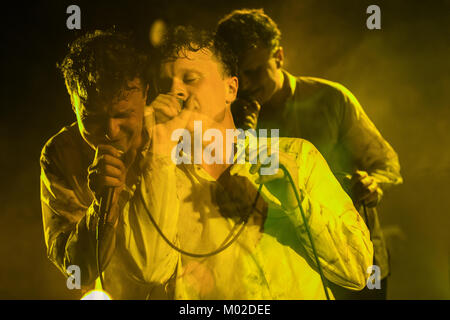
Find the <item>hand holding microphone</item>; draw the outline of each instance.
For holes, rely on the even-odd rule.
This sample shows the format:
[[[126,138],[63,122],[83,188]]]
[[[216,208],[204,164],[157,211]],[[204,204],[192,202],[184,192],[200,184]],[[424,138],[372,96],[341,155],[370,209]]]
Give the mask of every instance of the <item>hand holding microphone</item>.
[[[152,141],[152,151],[154,155],[171,157],[173,149],[180,141],[173,138],[173,134],[185,129],[192,135],[195,121],[200,121],[204,131],[210,128],[219,129],[222,124],[218,122],[209,115],[201,111],[201,106],[200,102],[195,94],[190,95],[184,100],[174,94],[171,93],[167,94],[159,94],[144,111],[145,121],[144,119],[145,127]]]
[[[231,108],[236,128],[240,128],[245,130],[250,129],[256,129],[257,125],[258,118],[261,107],[258,101],[254,99],[248,98],[239,98],[232,104]]]
[[[378,205],[383,195],[383,191],[379,186],[375,178],[371,176],[365,171],[357,170],[349,179],[350,184],[351,196],[355,205],[357,208],[363,204],[370,208]]]
[[[123,159],[124,152],[111,145],[99,145],[97,148],[94,160],[88,170],[88,187],[93,193],[96,201],[103,212],[99,213],[104,216],[105,221],[115,225],[118,217],[117,203],[119,194],[124,189],[127,172],[127,167]]]

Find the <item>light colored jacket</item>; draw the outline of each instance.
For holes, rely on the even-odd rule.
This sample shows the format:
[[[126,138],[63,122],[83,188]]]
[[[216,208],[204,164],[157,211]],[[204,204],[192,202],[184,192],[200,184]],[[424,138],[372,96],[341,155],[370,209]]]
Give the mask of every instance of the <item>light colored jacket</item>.
[[[284,78],[289,88],[289,96],[284,105],[278,106],[276,110],[266,110],[262,107],[258,120],[258,128],[274,129],[279,128],[281,137],[292,137],[305,139],[309,141],[318,149],[345,190],[350,194],[345,176],[353,174],[357,170],[367,171],[376,181],[383,191],[403,182],[400,172],[400,166],[397,154],[392,147],[383,137],[367,115],[354,95],[341,84],[323,79],[311,77],[295,77],[283,69]],[[387,249],[381,228],[376,207],[365,209],[361,207],[357,209],[365,220],[371,233],[376,263],[380,268],[382,279],[389,275],[389,262]]]
[[[249,173],[250,164],[232,165],[227,172],[227,182],[213,179],[198,165],[175,165],[168,159],[154,159],[149,152],[141,152],[135,184],[127,186],[119,199],[121,213],[114,237],[115,247],[103,272],[106,291],[115,299],[154,299],[171,297],[177,299],[325,299],[324,293],[303,221],[298,209],[287,213],[280,202],[264,186],[255,209],[237,240],[222,252],[207,258],[191,258],[171,248],[155,229],[152,218],[166,237],[177,247],[192,253],[206,253],[221,247],[240,218],[236,214],[244,208],[253,209],[257,186],[255,180],[257,176]],[[297,187],[302,195],[302,203],[324,274],[328,280],[346,288],[359,290],[366,286],[367,268],[372,265],[373,247],[368,230],[349,198],[333,175],[324,159],[312,144],[302,139],[280,139],[279,149],[293,159],[296,165],[287,169],[299,179]],[[49,257],[63,273],[71,263],[80,266],[82,284],[92,284],[97,277],[95,254],[95,227],[96,207],[87,185],[87,169],[95,154],[82,139],[75,124],[63,129],[46,143],[41,155],[41,197],[44,232]]]

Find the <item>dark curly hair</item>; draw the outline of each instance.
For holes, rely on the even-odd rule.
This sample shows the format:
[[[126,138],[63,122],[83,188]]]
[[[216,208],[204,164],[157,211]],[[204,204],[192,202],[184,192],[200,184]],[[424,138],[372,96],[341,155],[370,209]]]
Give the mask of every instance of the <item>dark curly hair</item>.
[[[239,10],[235,10],[221,19],[218,24],[216,33],[216,37],[227,43],[239,59],[247,50],[258,47],[262,47],[270,49],[272,52],[280,46],[281,33],[276,24],[269,16],[264,13],[263,9],[243,9]]]
[[[133,46],[131,34],[120,33],[112,29],[105,31],[95,30],[84,35],[69,44],[69,51],[61,63],[57,64],[64,77],[67,89],[70,94],[77,93],[81,99],[86,100],[92,96],[108,99],[112,99],[126,86],[127,82],[136,78],[141,79],[144,88],[146,81],[147,59],[145,55],[141,53]]]
[[[194,52],[205,49],[209,49],[222,65],[225,75],[230,76],[237,76],[237,59],[228,45],[223,41],[215,38],[213,33],[203,30],[198,30],[191,26],[178,26],[170,29],[166,34],[161,46],[159,47],[160,60],[165,61],[176,58],[186,53],[186,51],[194,51]]]

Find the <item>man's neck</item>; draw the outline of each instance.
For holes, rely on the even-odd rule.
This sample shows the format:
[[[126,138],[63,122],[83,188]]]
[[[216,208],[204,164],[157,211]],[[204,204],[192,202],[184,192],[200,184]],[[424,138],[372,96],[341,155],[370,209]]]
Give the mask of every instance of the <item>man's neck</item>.
[[[224,163],[222,164],[208,164],[204,163],[203,162],[202,167],[210,176],[216,180],[220,179],[219,178],[222,174],[224,172],[228,169],[227,168],[231,166],[231,164]]]
[[[220,177],[223,172],[227,170],[227,168],[231,166],[229,159],[234,151],[234,140],[229,141],[226,130],[230,129],[231,130],[236,129],[232,117],[231,112],[225,115],[225,118],[221,125],[224,125],[220,128],[216,128],[221,132],[222,136],[222,158],[220,163],[207,164],[204,158],[201,166],[208,174],[216,180]],[[205,149],[206,145],[202,145],[202,154]]]

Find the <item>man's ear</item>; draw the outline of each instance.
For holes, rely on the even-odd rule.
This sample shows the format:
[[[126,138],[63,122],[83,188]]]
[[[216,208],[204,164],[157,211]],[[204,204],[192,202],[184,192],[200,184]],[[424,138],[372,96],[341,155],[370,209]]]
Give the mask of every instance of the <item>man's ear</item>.
[[[143,92],[144,100],[145,98],[146,105],[149,105],[150,103],[150,97],[151,95],[150,90],[150,86],[147,82],[147,84]]]
[[[280,46],[276,51],[275,50],[274,56],[276,63],[278,69],[282,68],[284,63],[284,52],[283,47]]]
[[[230,104],[235,101],[237,95],[238,89],[238,78],[235,76],[228,78],[226,82],[226,103],[229,104]]]

